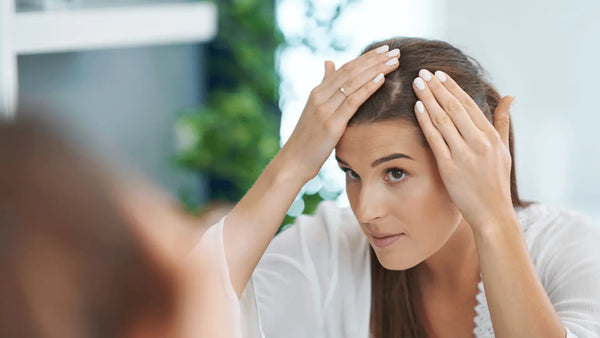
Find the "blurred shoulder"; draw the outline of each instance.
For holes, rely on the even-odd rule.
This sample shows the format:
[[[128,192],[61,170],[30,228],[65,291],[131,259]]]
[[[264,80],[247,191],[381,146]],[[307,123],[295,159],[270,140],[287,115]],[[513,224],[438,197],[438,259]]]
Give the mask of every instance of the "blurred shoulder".
[[[516,208],[517,213],[521,222],[530,251],[534,255],[538,255],[542,254],[548,256],[560,249],[565,249],[577,247],[579,251],[584,250],[589,252],[598,251],[600,240],[600,227],[594,223],[591,217],[581,212],[567,207],[557,206],[541,203],[535,203],[523,208]]]
[[[553,231],[568,231],[578,233],[584,232],[585,233],[589,232],[595,234],[600,231],[600,227],[594,223],[591,217],[581,212],[567,207],[557,206],[541,203],[534,203],[526,207],[519,207],[515,208],[521,222],[523,229],[526,233],[538,234]]]

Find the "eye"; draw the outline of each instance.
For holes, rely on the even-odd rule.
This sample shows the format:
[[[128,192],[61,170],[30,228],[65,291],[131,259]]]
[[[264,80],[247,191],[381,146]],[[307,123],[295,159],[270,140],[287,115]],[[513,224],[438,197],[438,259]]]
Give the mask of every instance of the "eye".
[[[403,180],[403,179],[406,175],[406,173],[404,170],[397,168],[391,168],[387,170],[386,175],[386,179],[393,183],[399,182]]]
[[[356,172],[348,168],[341,168],[343,172],[345,172],[347,178],[351,179],[352,180],[356,180],[360,179],[360,178]]]

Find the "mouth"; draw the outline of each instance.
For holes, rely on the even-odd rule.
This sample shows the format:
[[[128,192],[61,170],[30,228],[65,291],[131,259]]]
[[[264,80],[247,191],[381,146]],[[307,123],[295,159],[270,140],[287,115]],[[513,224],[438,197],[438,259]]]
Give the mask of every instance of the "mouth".
[[[374,245],[378,247],[379,248],[384,248],[392,244],[402,237],[406,236],[406,234],[404,233],[390,234],[375,234],[371,233],[369,234],[373,241]]]

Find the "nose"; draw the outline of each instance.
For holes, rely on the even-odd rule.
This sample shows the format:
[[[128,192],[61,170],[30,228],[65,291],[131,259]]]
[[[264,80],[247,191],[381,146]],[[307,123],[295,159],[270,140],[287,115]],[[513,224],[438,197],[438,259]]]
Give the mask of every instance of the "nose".
[[[355,215],[360,223],[374,223],[384,218],[386,210],[384,201],[382,200],[383,196],[382,192],[378,192],[377,186],[370,186],[363,184],[358,195],[358,198],[356,202]]]

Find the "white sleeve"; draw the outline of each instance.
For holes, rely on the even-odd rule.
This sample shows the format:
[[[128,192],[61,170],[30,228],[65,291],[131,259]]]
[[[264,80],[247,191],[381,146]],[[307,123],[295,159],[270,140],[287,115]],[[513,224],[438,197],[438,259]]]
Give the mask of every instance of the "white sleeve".
[[[342,266],[351,267],[351,257],[340,257],[340,252],[346,253],[349,246],[339,224],[345,221],[333,202],[321,202],[314,216],[303,215],[297,218],[295,224],[275,237],[256,268],[241,298],[242,330],[245,338],[259,338],[342,337],[348,335],[347,328],[353,326],[354,322],[346,323],[343,316],[345,312],[353,311],[355,302],[343,285],[347,285],[351,289],[355,288],[357,282],[349,269]],[[345,302],[351,306],[347,311],[336,310]],[[340,283],[342,276],[347,279]],[[340,261],[349,263],[339,264]],[[368,310],[369,306],[362,306]]]
[[[537,251],[533,258],[542,283],[549,298],[567,330],[567,338],[595,338],[600,337],[600,227],[593,224],[590,218],[571,210],[562,208],[558,216],[551,221],[541,232],[532,246],[532,253]]]
[[[241,325],[240,303],[231,283],[224,247],[223,232],[224,218],[216,224],[208,228],[198,243],[186,257],[201,269],[190,272],[202,277],[197,291],[188,295],[188,297],[198,297],[196,305],[200,307],[196,310],[201,318],[195,320],[201,324],[191,326],[194,330],[199,329],[200,331],[189,332],[189,336],[204,337],[217,337],[242,338]]]

